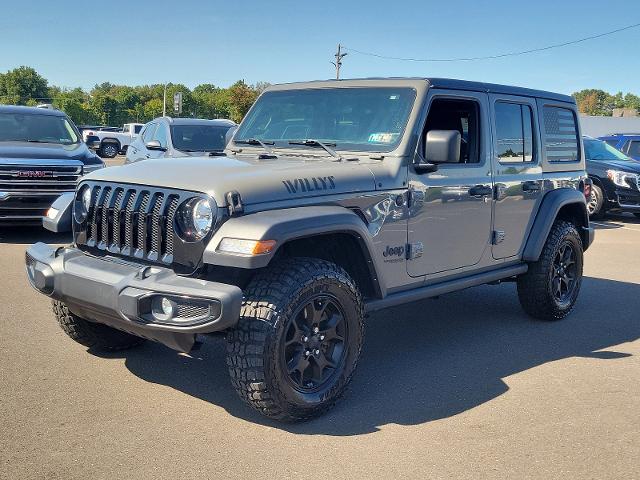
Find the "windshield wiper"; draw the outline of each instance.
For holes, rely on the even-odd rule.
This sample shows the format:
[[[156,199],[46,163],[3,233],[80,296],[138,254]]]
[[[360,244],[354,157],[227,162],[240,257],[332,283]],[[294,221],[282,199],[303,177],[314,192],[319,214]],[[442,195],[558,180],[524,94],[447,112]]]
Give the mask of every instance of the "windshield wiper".
[[[226,153],[223,151],[209,151],[208,154],[210,156],[226,156]]]
[[[259,139],[255,138],[250,138],[243,140],[233,140],[236,144],[259,145],[265,150],[266,154],[261,154],[258,158],[265,159],[274,159],[278,157],[270,146],[274,145],[275,142],[268,140],[263,141]]]
[[[331,148],[336,146],[336,143],[326,143],[313,139],[304,139],[306,140],[294,141],[287,142],[291,145],[300,145],[312,147],[320,147],[322,148],[333,157],[341,161],[342,159],[341,155]]]

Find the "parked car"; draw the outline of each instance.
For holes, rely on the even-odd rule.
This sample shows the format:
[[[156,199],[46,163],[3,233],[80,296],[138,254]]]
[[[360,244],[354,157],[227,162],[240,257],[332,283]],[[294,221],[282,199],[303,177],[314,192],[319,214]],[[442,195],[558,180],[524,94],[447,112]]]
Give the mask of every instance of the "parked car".
[[[83,135],[84,139],[88,146],[97,152],[102,158],[113,158],[118,154],[126,153],[128,147],[139,134],[144,125],[139,123],[123,124],[121,131],[114,131],[111,129],[117,127],[106,127],[109,129],[91,130],[84,130]]]
[[[132,143],[127,151],[126,164],[146,159],[195,156],[222,153],[236,126],[235,122],[224,119],[208,120],[202,119],[161,117],[155,119],[147,124],[142,132]]]
[[[42,223],[42,218],[55,200],[64,192],[73,192],[81,176],[104,166],[103,161],[85,145],[72,121],[60,110],[33,107],[11,106],[0,106],[0,224]]]
[[[533,318],[556,322],[572,312],[581,287],[584,253],[594,239],[586,208],[586,172],[575,100],[569,95],[461,80],[399,78],[311,82],[273,86],[264,91],[242,121],[223,157],[213,160],[208,156],[136,163],[93,173],[57,203],[73,222],[74,244],[62,250],[37,242],[26,253],[26,270],[32,286],[53,300],[53,313],[68,337],[94,350],[115,350],[136,347],[148,338],[187,353],[197,344],[197,335],[226,332],[227,367],[238,396],[262,414],[277,420],[302,421],[324,413],[337,401],[352,378],[362,349],[365,313],[480,285],[515,281],[522,309]],[[65,220],[63,215],[48,220],[52,227]],[[450,190],[458,201],[445,201]]]
[[[616,133],[607,136],[599,137],[599,139],[604,141],[618,150],[619,150],[635,160],[640,161],[640,133]]]
[[[590,197],[587,204],[588,211],[591,218],[601,218],[608,212],[630,212],[640,218],[640,163],[613,147],[606,141],[584,136],[583,140],[585,152],[587,173],[593,182]]]

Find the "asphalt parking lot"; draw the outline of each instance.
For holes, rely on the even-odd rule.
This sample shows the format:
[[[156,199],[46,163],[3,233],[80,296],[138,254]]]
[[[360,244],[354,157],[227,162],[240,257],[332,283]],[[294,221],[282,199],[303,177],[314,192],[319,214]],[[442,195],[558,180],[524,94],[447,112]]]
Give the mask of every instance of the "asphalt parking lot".
[[[485,286],[381,312],[368,319],[365,346],[359,369],[345,398],[326,416],[306,424],[286,425],[269,422],[240,403],[230,384],[224,361],[224,339],[215,337],[189,357],[150,342],[135,350],[109,355],[91,353],[65,336],[53,319],[48,301],[29,287],[23,268],[25,247],[36,240],[59,244],[70,241],[68,236],[51,234],[37,228],[0,229],[0,359],[2,363],[0,379],[0,478],[14,479],[127,478],[406,478],[640,478],[640,254],[640,219],[624,216],[598,222],[595,243],[586,255],[583,289],[574,314],[560,323],[543,323],[529,320],[520,309],[513,284]]]

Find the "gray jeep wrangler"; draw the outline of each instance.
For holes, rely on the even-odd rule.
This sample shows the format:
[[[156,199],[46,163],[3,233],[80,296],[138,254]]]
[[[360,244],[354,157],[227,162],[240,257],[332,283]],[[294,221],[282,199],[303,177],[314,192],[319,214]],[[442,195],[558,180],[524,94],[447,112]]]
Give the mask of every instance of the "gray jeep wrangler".
[[[121,350],[151,339],[180,351],[191,351],[201,335],[226,332],[228,370],[237,393],[250,405],[271,418],[290,421],[307,419],[325,411],[340,397],[354,373],[363,342],[363,317],[370,312],[486,283],[515,282],[522,307],[533,318],[558,321],[572,311],[582,283],[583,253],[593,241],[584,199],[589,190],[575,102],[571,97],[542,91],[446,79],[369,79],[291,84],[270,87],[257,99],[222,156],[189,157],[178,161],[150,161],[96,171],[81,180],[76,191],[60,198],[43,222],[54,232],[72,224],[73,244],[59,249],[38,242],[26,251],[27,272],[33,287],[53,299],[54,314],[67,335],[91,349]]]

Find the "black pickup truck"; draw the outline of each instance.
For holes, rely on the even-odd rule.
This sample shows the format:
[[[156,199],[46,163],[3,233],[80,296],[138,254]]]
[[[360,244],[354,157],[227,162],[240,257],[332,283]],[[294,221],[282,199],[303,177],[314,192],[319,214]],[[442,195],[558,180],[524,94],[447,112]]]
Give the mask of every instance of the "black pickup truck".
[[[57,197],[63,193],[74,191],[79,178],[86,173],[104,167],[103,161],[85,145],[75,125],[63,112],[51,109],[17,106],[0,106],[0,225],[15,224],[40,224],[48,209]]]

